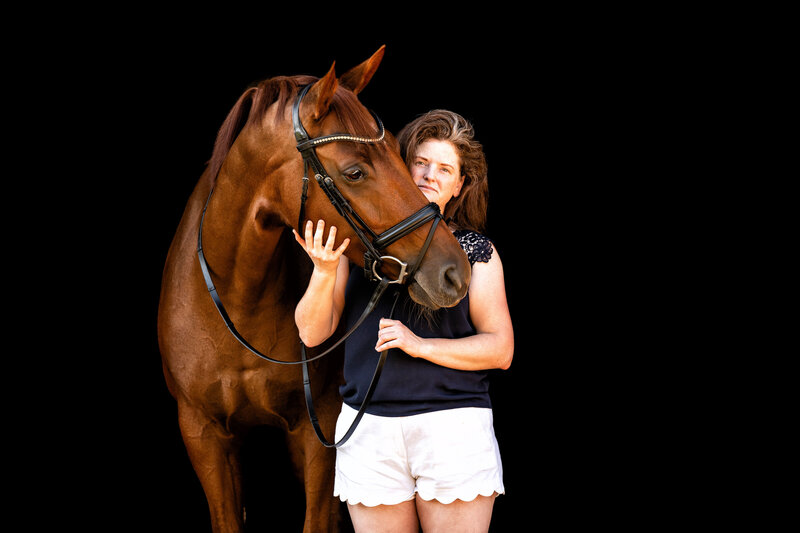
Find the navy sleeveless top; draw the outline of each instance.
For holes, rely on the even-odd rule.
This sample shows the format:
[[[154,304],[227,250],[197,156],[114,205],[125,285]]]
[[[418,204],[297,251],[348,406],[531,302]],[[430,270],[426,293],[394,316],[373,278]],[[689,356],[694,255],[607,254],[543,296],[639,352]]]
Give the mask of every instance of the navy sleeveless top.
[[[489,392],[489,371],[466,371],[447,368],[420,358],[414,358],[399,349],[391,349],[388,354],[382,373],[366,412],[381,416],[405,416],[460,407],[491,407]],[[344,402],[355,409],[360,408],[374,373],[380,354],[375,349],[380,319],[389,316],[394,296],[391,287],[383,296],[377,307],[345,342],[344,383],[339,389]],[[433,338],[461,338],[477,333],[469,317],[469,295],[465,296],[455,307],[439,309],[430,316],[421,316],[419,309],[403,287],[393,316],[420,337]],[[360,316],[378,283],[365,279],[362,268],[352,267],[349,277],[346,292],[346,303],[343,315],[348,329]],[[473,231],[459,230],[454,233],[468,256],[471,265],[477,261],[488,262],[492,253],[491,242],[484,236]]]

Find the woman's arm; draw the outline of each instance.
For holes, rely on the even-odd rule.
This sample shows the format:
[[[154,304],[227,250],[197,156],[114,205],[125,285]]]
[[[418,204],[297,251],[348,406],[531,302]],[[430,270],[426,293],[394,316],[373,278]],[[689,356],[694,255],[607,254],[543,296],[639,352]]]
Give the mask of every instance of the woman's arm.
[[[495,249],[487,263],[478,262],[474,264],[469,291],[470,303],[470,317],[476,329],[475,335],[457,339],[435,338],[422,338],[417,336],[398,320],[382,319],[375,349],[381,351],[390,348],[399,348],[414,357],[420,357],[449,368],[465,370],[509,369],[513,356],[514,346],[513,329],[506,298],[502,263]]]
[[[349,271],[349,261],[343,254],[350,241],[346,238],[336,250],[333,249],[336,233],[336,226],[331,226],[326,244],[322,244],[325,222],[319,219],[316,230],[312,236],[313,223],[308,221],[305,228],[305,239],[303,239],[293,230],[294,237],[306,251],[314,264],[314,268],[308,286],[295,311],[295,320],[302,342],[309,347],[317,346],[330,337],[336,330],[344,307],[344,297]]]

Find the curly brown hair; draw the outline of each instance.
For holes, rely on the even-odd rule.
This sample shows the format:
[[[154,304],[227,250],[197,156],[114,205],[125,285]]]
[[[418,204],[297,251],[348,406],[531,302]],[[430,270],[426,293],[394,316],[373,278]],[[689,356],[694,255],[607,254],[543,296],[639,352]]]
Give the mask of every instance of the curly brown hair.
[[[423,114],[405,126],[396,136],[401,146],[401,153],[407,165],[410,165],[416,156],[417,147],[425,141],[431,139],[448,141],[455,147],[460,159],[461,172],[464,180],[459,196],[453,198],[446,204],[444,218],[457,229],[468,229],[479,232],[485,232],[488,200],[488,188],[487,165],[482,145],[474,137],[474,128],[464,117],[452,111],[437,109]]]

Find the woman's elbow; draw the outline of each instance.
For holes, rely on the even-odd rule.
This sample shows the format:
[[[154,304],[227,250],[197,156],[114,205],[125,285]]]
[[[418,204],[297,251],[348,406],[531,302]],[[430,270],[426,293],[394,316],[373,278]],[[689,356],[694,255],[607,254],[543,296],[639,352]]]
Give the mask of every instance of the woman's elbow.
[[[306,334],[301,330],[299,330],[299,336],[302,344],[309,348],[317,346],[321,342],[318,342],[312,337]]]
[[[300,314],[296,312],[295,317],[295,322],[301,342],[308,347],[314,347],[322,342],[318,341],[313,334],[312,328],[307,325]]]
[[[306,346],[310,348],[320,345],[326,341],[331,336],[335,330],[335,326],[326,331],[324,327],[317,325],[311,325],[306,323],[302,320],[296,318],[295,322],[301,342]]]
[[[298,324],[298,331],[301,342],[308,348],[315,347],[325,342],[330,335],[321,335],[318,331],[314,331],[313,328],[307,327],[301,327]]]
[[[501,370],[508,370],[510,367],[513,359],[514,349],[514,341],[513,332],[508,332],[504,337],[498,359],[498,368]]]
[[[513,358],[513,346],[499,355],[497,363],[497,368],[501,370],[507,370],[510,368]]]

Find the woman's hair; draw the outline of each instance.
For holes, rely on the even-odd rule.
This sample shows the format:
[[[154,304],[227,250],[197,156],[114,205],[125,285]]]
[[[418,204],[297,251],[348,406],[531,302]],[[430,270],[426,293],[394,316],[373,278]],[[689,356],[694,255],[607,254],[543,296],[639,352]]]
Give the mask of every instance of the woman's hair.
[[[407,165],[411,165],[416,156],[417,147],[428,139],[447,141],[454,146],[460,158],[461,173],[464,180],[459,196],[453,198],[446,204],[444,218],[458,229],[468,229],[479,232],[485,232],[488,200],[487,166],[482,146],[474,137],[474,130],[471,124],[459,114],[445,110],[437,109],[423,114],[407,125],[398,133],[397,138],[401,146],[401,153]]]

